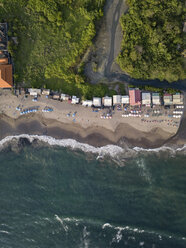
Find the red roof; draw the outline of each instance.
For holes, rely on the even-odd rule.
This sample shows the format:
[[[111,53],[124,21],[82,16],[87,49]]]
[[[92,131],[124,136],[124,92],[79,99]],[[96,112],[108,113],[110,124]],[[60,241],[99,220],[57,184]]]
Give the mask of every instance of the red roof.
[[[173,96],[171,94],[167,93],[165,93],[164,96]]]
[[[134,106],[137,105],[141,105],[141,91],[138,89],[130,89],[129,92],[129,99],[130,105]]]

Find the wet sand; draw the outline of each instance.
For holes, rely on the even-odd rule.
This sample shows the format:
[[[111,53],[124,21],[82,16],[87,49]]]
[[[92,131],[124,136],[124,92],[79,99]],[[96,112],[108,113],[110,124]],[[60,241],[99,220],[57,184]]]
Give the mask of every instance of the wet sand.
[[[80,142],[89,144],[98,147],[109,144],[123,145],[126,144],[130,146],[137,146],[147,148],[153,148],[160,147],[168,141],[170,142],[174,137],[174,144],[180,144],[185,142],[185,139],[180,139],[177,133],[178,127],[171,126],[164,122],[163,123],[159,123],[149,122],[151,123],[142,122],[140,118],[136,118],[132,117],[128,118],[121,118],[122,112],[115,110],[112,119],[101,119],[100,117],[106,109],[99,112],[92,112],[91,108],[87,108],[80,105],[73,105],[66,102],[55,101],[51,99],[47,99],[43,96],[38,98],[38,102],[32,102],[32,98],[30,96],[26,99],[22,96],[17,97],[11,94],[11,92],[4,92],[0,97],[0,140],[8,136],[24,134],[47,135],[58,139],[67,138],[75,139]],[[36,113],[32,113],[21,116],[19,111],[16,111],[16,107],[21,104],[24,108],[39,106],[39,111]],[[54,111],[50,113],[43,113],[41,110],[46,106],[53,107]],[[184,132],[184,124],[179,128],[180,132]],[[76,113],[74,118],[72,117],[73,113]],[[69,118],[66,114],[71,113]]]
[[[38,114],[33,114],[32,118],[26,116],[22,116],[17,119],[12,119],[4,115],[0,115],[0,139],[7,137],[5,136],[25,134],[45,135],[53,137],[57,139],[64,139],[69,138],[74,139],[80,142],[89,144],[98,147],[110,144],[122,145],[127,143],[130,146],[137,146],[147,148],[154,148],[162,146],[170,137],[170,133],[167,133],[159,128],[155,128],[148,132],[142,132],[138,130],[133,128],[127,124],[121,124],[116,128],[115,133],[109,130],[101,127],[95,127],[83,128],[79,125],[75,123],[72,124],[62,123],[58,121],[50,119],[46,119],[42,117]]]

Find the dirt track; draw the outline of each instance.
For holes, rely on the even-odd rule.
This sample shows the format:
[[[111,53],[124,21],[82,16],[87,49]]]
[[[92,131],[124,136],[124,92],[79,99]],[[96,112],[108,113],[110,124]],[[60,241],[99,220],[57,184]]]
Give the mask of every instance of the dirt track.
[[[115,61],[116,58],[119,53],[121,48],[122,36],[122,31],[119,20],[123,13],[127,12],[127,6],[125,0],[107,0],[104,10],[104,15],[101,26],[98,32],[94,42],[94,46],[90,52],[88,58],[86,62],[85,71],[86,76],[88,77],[91,83],[107,82],[107,83],[116,81],[117,82],[130,83],[137,86],[142,85],[150,85],[156,87],[158,87],[178,89],[186,92],[186,80],[178,81],[174,83],[162,82],[158,80],[140,80],[134,79],[125,74],[120,68]]]
[[[119,21],[121,16],[127,9],[127,5],[125,4],[125,0],[107,0],[104,10],[104,15],[101,26],[95,40],[94,48],[90,54],[89,61],[86,65],[85,72],[87,76],[88,76],[92,83],[96,83],[106,77],[107,78],[113,72],[121,72],[118,65],[114,61],[119,53],[121,48],[122,34],[122,30]],[[93,65],[96,66],[96,70],[93,70]]]
[[[150,85],[154,87],[165,88],[171,88],[180,90],[184,91],[185,107],[186,105],[186,80],[179,81],[171,83],[171,84],[165,81],[162,82],[158,80],[140,80],[134,79],[125,74],[116,63],[115,60],[119,53],[121,48],[122,36],[122,31],[119,20],[123,13],[127,12],[127,6],[125,0],[107,0],[104,10],[104,15],[101,26],[97,35],[95,39],[94,47],[89,55],[88,61],[85,67],[85,73],[92,83],[106,82],[107,83],[116,81],[117,82],[130,83],[137,86],[142,85]],[[181,122],[180,127],[175,137],[175,141],[181,139],[186,139],[186,133],[185,129],[186,123],[186,106],[184,110],[184,115]]]

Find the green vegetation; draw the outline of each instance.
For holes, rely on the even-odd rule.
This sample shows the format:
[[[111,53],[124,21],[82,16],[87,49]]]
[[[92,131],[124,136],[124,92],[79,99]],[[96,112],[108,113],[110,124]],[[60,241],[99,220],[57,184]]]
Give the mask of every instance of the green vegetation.
[[[130,75],[131,77],[145,79],[155,79],[166,80],[170,82],[185,78],[183,53],[184,49],[184,41],[183,24],[186,12],[184,0],[169,0],[165,1],[161,0],[127,0],[129,7],[128,13],[122,16],[121,21],[123,32],[122,50],[117,60],[122,69]]]
[[[0,21],[8,22],[9,30],[8,34],[10,38],[8,48],[13,58],[15,70],[14,78],[16,83],[21,85],[37,87],[49,87],[56,90],[61,90],[69,94],[75,94],[89,98],[94,94],[102,95],[108,92],[109,94],[109,90],[105,85],[93,86],[87,83],[83,75],[83,71],[82,66],[78,67],[82,57],[87,48],[92,44],[92,40],[96,32],[95,25],[103,15],[102,11],[105,0],[17,0],[0,0]],[[15,39],[10,39],[16,36],[17,40],[15,43]]]
[[[118,83],[119,88],[118,91],[119,94],[124,95],[126,94],[125,87],[126,86],[122,83]]]
[[[136,88],[140,88],[138,89],[151,92],[156,92],[161,94],[162,95],[166,92],[170,94],[175,94],[179,92],[180,94],[181,92],[181,91],[170,88],[158,88],[147,85],[142,85],[144,86],[139,86]],[[131,88],[135,88],[137,87],[131,84],[129,84],[128,87]]]

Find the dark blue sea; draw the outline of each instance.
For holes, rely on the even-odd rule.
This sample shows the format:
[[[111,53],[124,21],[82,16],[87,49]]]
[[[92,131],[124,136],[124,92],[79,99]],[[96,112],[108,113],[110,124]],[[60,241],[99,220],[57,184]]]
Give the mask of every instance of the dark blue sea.
[[[0,151],[0,248],[105,248],[138,248],[186,248],[186,156],[184,150],[176,152],[165,150],[156,151],[136,149],[135,152],[118,149],[119,153],[109,154],[105,153],[102,147],[102,153],[90,146],[86,149],[73,149],[65,146],[43,145],[24,141],[23,143],[18,142],[12,146],[8,145]],[[113,147],[107,147],[106,151],[117,150]]]

